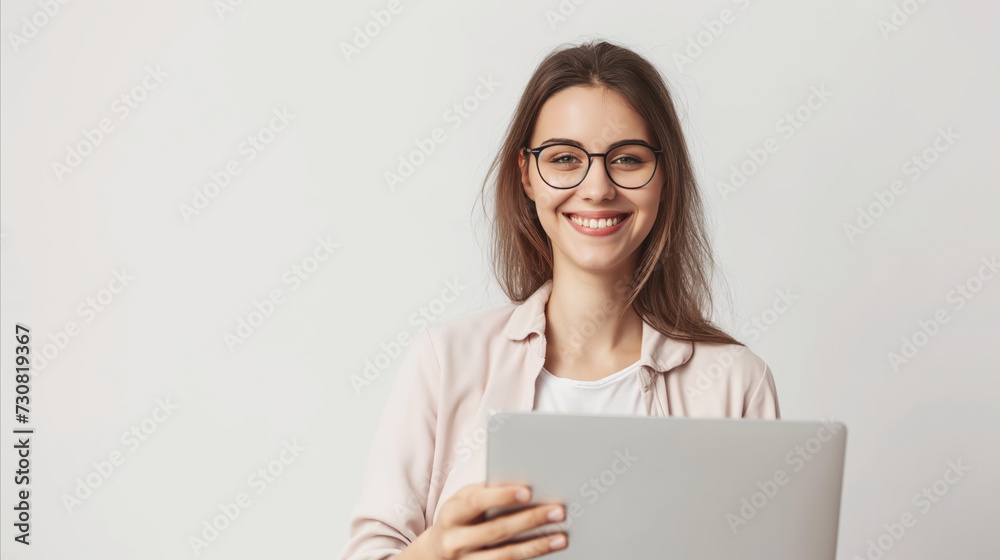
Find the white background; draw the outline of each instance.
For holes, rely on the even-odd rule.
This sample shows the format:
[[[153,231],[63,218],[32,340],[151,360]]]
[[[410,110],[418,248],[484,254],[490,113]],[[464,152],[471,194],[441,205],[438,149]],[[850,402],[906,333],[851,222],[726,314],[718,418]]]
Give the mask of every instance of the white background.
[[[721,293],[717,320],[770,364],[785,419],[835,418],[850,427],[838,559],[860,557],[906,511],[918,520],[884,555],[884,559],[995,558],[998,481],[1000,280],[981,264],[998,254],[998,74],[997,3],[927,1],[893,32],[880,30],[900,1],[865,1],[563,2],[542,2],[409,2],[351,58],[342,50],[387,2],[247,1],[220,15],[213,2],[71,2],[47,19],[37,1],[15,0],[2,5],[2,214],[2,359],[0,544],[8,558],[195,558],[189,539],[242,491],[253,501],[200,555],[206,558],[335,558],[343,546],[371,439],[401,358],[358,393],[350,383],[398,334],[418,332],[410,315],[433,304],[450,279],[466,287],[434,319],[440,322],[506,303],[489,272],[487,230],[479,200],[480,185],[526,82],[543,55],[563,43],[604,36],[647,56],[669,79],[706,200],[721,278],[727,280],[733,297]],[[31,548],[14,543],[14,324],[31,327],[33,353],[52,356],[31,382]],[[437,126],[446,140],[393,192],[383,176]],[[781,146],[736,192],[724,196],[717,186],[770,136]],[[246,341],[229,349],[224,339],[275,288],[285,297]],[[927,512],[910,501],[958,460],[971,469]],[[238,149],[282,108],[294,117],[251,162]],[[115,126],[69,173],[53,170],[103,117]],[[242,170],[194,216],[180,211],[234,158]],[[311,255],[320,237],[339,245],[294,291],[282,275]],[[844,232],[897,179],[907,189],[858,236]],[[889,360],[941,308],[949,319],[898,369]],[[787,139],[778,121],[807,102],[814,85],[833,94]],[[260,494],[249,478],[293,442],[303,449]],[[455,129],[445,112],[474,93],[481,76],[500,83]],[[958,136],[915,181],[905,164],[932,146],[940,128]],[[122,433],[144,423],[153,432],[136,448],[121,441]],[[785,313],[769,314],[778,289],[799,297]],[[89,476],[101,484],[75,506],[65,502]],[[124,459],[105,480],[94,468],[117,450]],[[733,17],[716,38],[704,26],[726,8]],[[154,89],[136,91],[149,67],[166,73]],[[949,292],[965,283],[978,292],[960,308]],[[134,93],[144,98],[125,116],[116,98]],[[177,405],[170,415],[152,420],[158,399]],[[772,323],[757,336],[741,327],[756,318]],[[91,297],[107,302],[100,312],[81,313]],[[123,289],[111,278],[123,269],[133,278]],[[697,56],[680,65],[675,57],[690,48]],[[77,336],[60,335],[71,320]]]

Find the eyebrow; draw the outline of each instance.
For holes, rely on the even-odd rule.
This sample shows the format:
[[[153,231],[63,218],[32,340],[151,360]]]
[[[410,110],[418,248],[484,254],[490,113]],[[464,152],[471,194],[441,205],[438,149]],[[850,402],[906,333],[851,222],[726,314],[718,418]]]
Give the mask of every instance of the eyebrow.
[[[571,144],[584,149],[584,146],[577,140],[566,138],[549,138],[541,143],[541,146],[545,146],[551,144]],[[612,149],[619,145],[629,143],[639,143],[651,145],[649,142],[643,139],[635,138],[631,139],[625,139],[617,141],[609,145],[607,149]]]

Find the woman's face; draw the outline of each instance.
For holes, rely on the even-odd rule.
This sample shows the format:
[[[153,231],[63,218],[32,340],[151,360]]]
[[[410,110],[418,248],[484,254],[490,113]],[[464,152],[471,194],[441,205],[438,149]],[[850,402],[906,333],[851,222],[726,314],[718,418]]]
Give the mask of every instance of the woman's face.
[[[651,230],[657,213],[664,174],[662,163],[658,164],[652,180],[637,190],[618,187],[610,179],[603,164],[604,157],[595,157],[586,178],[576,188],[556,189],[545,183],[539,175],[535,156],[523,152],[519,157],[523,186],[528,197],[534,201],[539,219],[552,244],[556,269],[562,269],[567,266],[593,272],[629,273],[635,266],[634,253]],[[625,103],[617,94],[605,88],[576,86],[564,89],[550,97],[541,108],[529,145],[532,149],[556,142],[575,142],[589,153],[605,153],[609,145],[625,140],[640,140],[656,148],[660,148],[653,139],[642,117]],[[628,215],[609,232],[599,229],[587,229],[573,221],[573,217],[591,222],[620,214]]]

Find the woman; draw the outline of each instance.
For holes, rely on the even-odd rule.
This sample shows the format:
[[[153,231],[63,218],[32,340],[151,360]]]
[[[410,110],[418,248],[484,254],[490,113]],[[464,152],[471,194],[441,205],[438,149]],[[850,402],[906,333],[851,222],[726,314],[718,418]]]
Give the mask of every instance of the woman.
[[[553,52],[541,63],[528,84],[483,189],[494,186],[495,274],[512,303],[422,330],[406,354],[380,422],[365,473],[361,501],[351,515],[351,537],[340,558],[349,560],[534,558],[568,546],[565,532],[509,545],[504,542],[522,531],[566,518],[562,504],[541,504],[484,522],[485,510],[530,501],[530,488],[514,485],[485,487],[485,444],[488,433],[501,427],[488,424],[492,410],[634,414],[656,416],[779,418],[773,375],[764,361],[708,321],[711,254],[704,229],[701,204],[679,122],[663,79],[649,62],[630,50],[605,42],[593,42]]]

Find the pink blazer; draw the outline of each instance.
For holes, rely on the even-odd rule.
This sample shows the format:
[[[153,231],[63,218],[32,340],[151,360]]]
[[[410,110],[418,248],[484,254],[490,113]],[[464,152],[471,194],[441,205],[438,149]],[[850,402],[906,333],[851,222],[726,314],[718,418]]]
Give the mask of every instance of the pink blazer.
[[[488,433],[499,428],[487,422],[490,410],[532,411],[536,378],[541,372],[545,355],[545,304],[553,287],[551,279],[522,303],[512,303],[448,322],[432,325],[420,331],[404,356],[378,426],[361,485],[361,498],[349,517],[349,540],[341,552],[340,560],[385,560],[394,558],[436,520],[441,505],[463,485],[485,481],[485,446]],[[765,361],[741,345],[694,343],[667,338],[644,322],[641,345],[640,380],[648,416],[721,417],[779,419],[780,415],[773,375]]]

